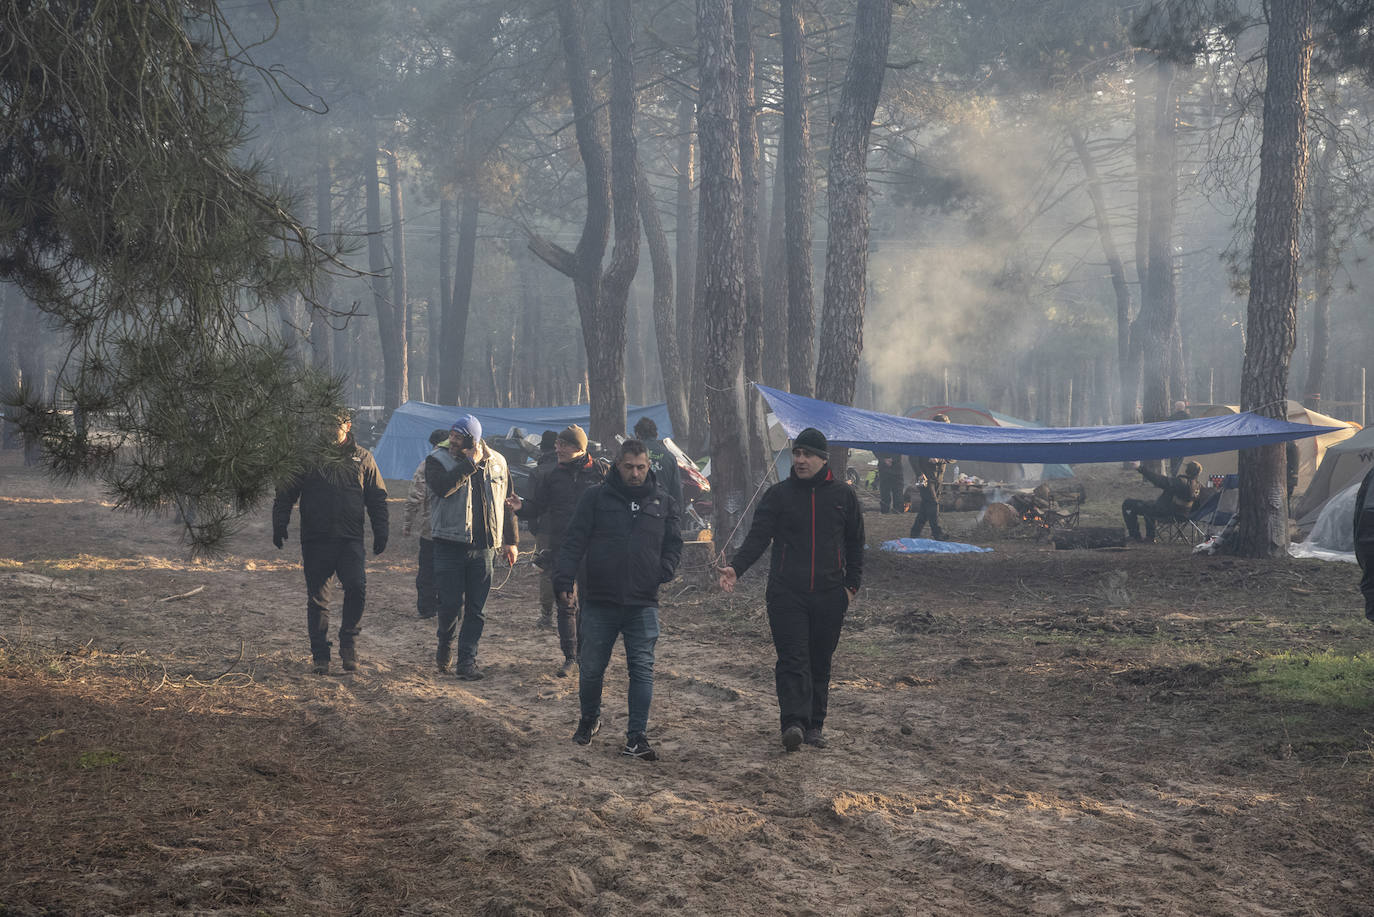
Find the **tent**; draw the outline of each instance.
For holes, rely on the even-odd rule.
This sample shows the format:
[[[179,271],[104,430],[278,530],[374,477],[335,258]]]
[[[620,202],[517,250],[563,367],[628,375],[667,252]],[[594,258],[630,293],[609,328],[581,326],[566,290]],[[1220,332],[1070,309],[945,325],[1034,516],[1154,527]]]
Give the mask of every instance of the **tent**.
[[[1303,542],[1290,544],[1289,551],[1291,556],[1350,562],[1358,562],[1354,552],[1354,532],[1353,521],[1356,496],[1361,482],[1358,478],[1327,500],[1319,512],[1318,517],[1307,538]]]
[[[1359,425],[1346,422],[1310,410],[1291,398],[1287,403],[1287,418],[1290,422],[1337,428],[1317,436],[1296,440],[1299,453],[1299,474],[1295,493],[1303,493],[1309,486],[1327,448],[1351,437],[1360,429]],[[1235,449],[1212,453],[1188,456],[1201,464],[1205,474],[1233,474],[1237,472],[1238,456]],[[1202,404],[1190,406],[1190,410],[1194,418],[1230,416],[1240,414],[1236,405]]]
[[[430,450],[427,437],[435,428],[447,429],[456,417],[465,413],[473,414],[481,423],[485,437],[505,435],[514,427],[519,427],[527,434],[539,435],[545,429],[560,431],[572,423],[587,428],[590,423],[589,405],[535,408],[493,408],[444,406],[409,400],[394,411],[381,438],[373,451],[383,478],[409,480],[419,463]],[[656,423],[660,437],[670,437],[673,431],[665,402],[653,405],[628,408],[626,430],[630,430],[639,418],[647,416]]]
[[[1362,430],[1351,437],[1327,447],[1320,464],[1303,494],[1294,513],[1300,530],[1306,530],[1315,524],[1322,508],[1332,496],[1340,492],[1351,483],[1359,483],[1374,464],[1374,426]]]
[[[811,426],[822,430],[833,445],[910,455],[934,454],[957,460],[1084,463],[1167,458],[1188,452],[1207,453],[1269,445],[1313,436],[1337,429],[1278,420],[1249,413],[1135,425],[1062,428],[1011,428],[939,423],[862,410],[757,385],[790,437]]]
[[[1073,472],[1068,466],[1060,463],[1045,464],[1012,462],[961,461],[959,465],[959,472],[989,481],[1004,482],[1034,481],[1072,477]],[[995,412],[982,405],[966,403],[915,408],[908,411],[906,416],[927,421],[939,414],[945,414],[953,424],[1022,428],[1043,427],[1038,423]]]

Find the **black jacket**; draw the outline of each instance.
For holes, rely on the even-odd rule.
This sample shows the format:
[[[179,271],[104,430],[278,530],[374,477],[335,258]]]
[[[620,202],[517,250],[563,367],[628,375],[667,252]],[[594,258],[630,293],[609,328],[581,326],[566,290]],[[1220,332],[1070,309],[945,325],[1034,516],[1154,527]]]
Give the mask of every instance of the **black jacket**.
[[[613,465],[602,484],[588,489],[581,495],[558,552],[552,583],[556,592],[571,592],[581,563],[586,563],[586,600],[629,606],[657,605],[659,585],[673,578],[681,556],[682,544],[678,506],[649,472],[647,494],[638,498],[631,494]]]
[[[579,499],[586,490],[601,483],[604,476],[603,467],[586,453],[568,463],[555,462],[548,467],[536,469],[537,477],[532,480],[530,496],[524,500],[516,515],[531,522],[531,529],[543,533],[548,547],[555,550],[560,546],[565,532],[577,506]]]
[[[827,464],[809,481],[797,477],[794,470],[789,477],[766,490],[757,508],[748,534],[730,564],[739,577],[756,562],[771,541],[772,547],[768,589],[779,587],[803,593],[828,591],[842,585],[853,591],[858,589],[862,578],[864,539],[863,518],[857,495],[849,485],[835,480]]]
[[[1197,478],[1191,479],[1181,474],[1170,477],[1155,472],[1147,468],[1141,467],[1139,473],[1162,491],[1156,502],[1160,509],[1178,516],[1187,516],[1195,507],[1200,496],[1201,486]]]
[[[1374,558],[1374,506],[1366,506],[1372,481],[1374,481],[1374,468],[1365,475],[1357,491],[1353,517],[1353,530],[1356,555],[1362,569],[1365,568],[1370,559]]]
[[[390,532],[385,484],[371,452],[357,445],[351,434],[344,443],[336,447],[337,452],[277,489],[272,509],[274,534],[286,535],[294,503],[300,502],[300,538],[302,542],[335,538],[363,540],[364,508],[370,518],[375,542],[385,543]]]

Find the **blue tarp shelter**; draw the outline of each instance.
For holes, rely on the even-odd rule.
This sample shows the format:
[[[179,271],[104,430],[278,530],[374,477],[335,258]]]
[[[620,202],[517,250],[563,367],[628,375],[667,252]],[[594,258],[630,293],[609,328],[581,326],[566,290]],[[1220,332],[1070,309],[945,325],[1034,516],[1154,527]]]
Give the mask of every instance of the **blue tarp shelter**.
[[[469,413],[477,417],[482,425],[484,436],[503,436],[513,427],[520,427],[527,434],[539,435],[546,429],[560,431],[572,423],[588,429],[590,421],[590,405],[506,409],[445,406],[410,400],[393,412],[383,435],[373,451],[383,478],[409,480],[419,463],[430,450],[427,438],[434,429],[447,429],[458,416]],[[642,407],[631,406],[627,411],[627,432],[640,417],[649,417],[656,423],[660,437],[672,436],[672,427],[665,402]]]
[[[1321,434],[1339,428],[1286,422],[1250,413],[1133,425],[1063,428],[1020,428],[947,424],[867,411],[758,386],[790,438],[809,426],[822,430],[832,445],[904,454],[935,455],[950,459],[1074,464],[1156,459],[1258,447]]]

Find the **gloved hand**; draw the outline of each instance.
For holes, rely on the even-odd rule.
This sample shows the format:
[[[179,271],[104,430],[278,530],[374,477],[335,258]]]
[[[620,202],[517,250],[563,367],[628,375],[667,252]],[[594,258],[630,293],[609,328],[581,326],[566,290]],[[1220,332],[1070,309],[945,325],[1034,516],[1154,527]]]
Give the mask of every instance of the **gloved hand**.
[[[286,530],[274,530],[272,540],[276,548],[281,549],[288,536]]]
[[[381,555],[387,546],[388,540],[387,536],[378,537],[374,535],[374,555]]]

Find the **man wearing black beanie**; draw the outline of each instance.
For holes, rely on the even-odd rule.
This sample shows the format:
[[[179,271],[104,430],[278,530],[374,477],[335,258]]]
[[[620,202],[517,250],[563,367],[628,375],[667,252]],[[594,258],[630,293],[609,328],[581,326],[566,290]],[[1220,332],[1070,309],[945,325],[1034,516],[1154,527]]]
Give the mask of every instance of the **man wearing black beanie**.
[[[828,465],[828,443],[821,431],[808,427],[793,439],[791,476],[765,491],[743,544],[720,575],[720,587],[728,592],[771,543],[772,548],[766,598],[770,629],[777,654],[775,677],[784,749],[795,752],[803,742],[821,749],[827,744],[822,731],[827,712],[831,663],[848,605],[861,583],[865,527],[858,497],[848,484],[835,479]]]

